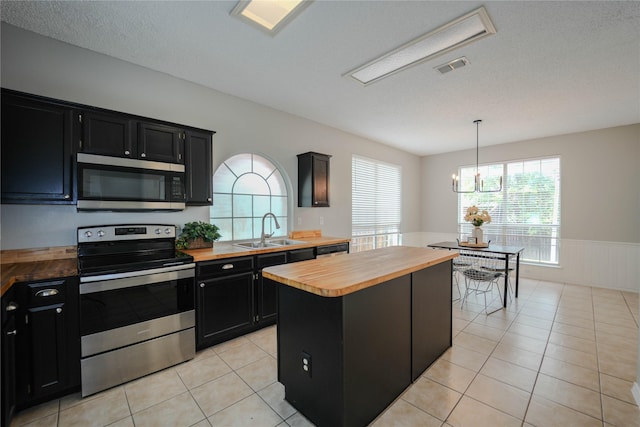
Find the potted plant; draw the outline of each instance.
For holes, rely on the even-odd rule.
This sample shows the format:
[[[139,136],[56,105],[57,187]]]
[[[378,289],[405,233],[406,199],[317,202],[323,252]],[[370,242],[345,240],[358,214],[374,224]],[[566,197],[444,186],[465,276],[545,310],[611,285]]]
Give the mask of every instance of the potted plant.
[[[213,246],[213,242],[220,238],[219,229],[216,225],[200,221],[186,223],[182,229],[180,237],[176,241],[176,247],[179,249],[187,249],[210,248]]]

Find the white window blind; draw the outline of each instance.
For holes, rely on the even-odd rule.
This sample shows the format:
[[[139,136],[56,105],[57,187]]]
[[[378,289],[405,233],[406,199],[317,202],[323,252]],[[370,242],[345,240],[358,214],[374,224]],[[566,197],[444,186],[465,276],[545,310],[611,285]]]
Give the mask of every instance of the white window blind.
[[[401,218],[401,170],[399,166],[357,156],[352,156],[352,237],[351,250],[354,252],[395,245],[399,242]]]
[[[542,264],[559,264],[558,248],[560,237],[560,158],[543,158],[480,166],[480,174],[485,183],[485,190],[497,187],[499,176],[503,176],[503,191],[495,193],[477,193],[459,194],[458,205],[458,230],[462,237],[470,234],[473,225],[463,220],[467,208],[473,204],[488,211],[492,218],[491,223],[482,226],[485,239],[500,244],[526,247],[520,259],[531,263]],[[460,168],[461,183],[472,182],[475,172],[475,166]]]

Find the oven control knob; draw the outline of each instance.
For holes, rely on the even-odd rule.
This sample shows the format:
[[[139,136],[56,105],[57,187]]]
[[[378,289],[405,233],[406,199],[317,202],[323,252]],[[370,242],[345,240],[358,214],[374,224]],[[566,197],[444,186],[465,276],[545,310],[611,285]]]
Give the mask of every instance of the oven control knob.
[[[99,230],[97,233],[98,237],[104,237],[105,233],[103,230]]]
[[[155,234],[159,234],[158,235],[162,233],[160,232],[162,232],[160,228],[156,228],[155,230]]]
[[[165,234],[169,235],[170,233],[171,235],[171,229],[169,228],[165,228]]]
[[[91,231],[87,231],[83,234],[85,234],[85,237],[89,238],[92,237],[93,233]]]

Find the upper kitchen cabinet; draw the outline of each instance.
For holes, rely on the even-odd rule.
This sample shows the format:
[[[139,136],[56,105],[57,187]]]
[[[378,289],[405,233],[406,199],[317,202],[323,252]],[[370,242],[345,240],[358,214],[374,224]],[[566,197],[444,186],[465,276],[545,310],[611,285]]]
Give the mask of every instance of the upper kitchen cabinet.
[[[323,154],[312,152],[301,154],[298,155],[298,207],[330,207],[329,203],[330,155]]]
[[[186,181],[186,204],[195,206],[202,205],[212,205],[212,138],[213,132],[201,132],[189,130],[186,133],[185,145]]]
[[[63,204],[73,204],[72,180],[73,110],[71,106],[44,98],[29,96],[3,89],[2,93],[1,160],[2,169],[1,174],[2,203],[11,203],[40,204],[44,203]]]
[[[112,112],[104,112],[84,111],[79,115],[82,131],[79,144],[79,151],[86,153],[172,163],[184,163],[184,132],[181,128],[152,122],[140,121],[134,116]]]

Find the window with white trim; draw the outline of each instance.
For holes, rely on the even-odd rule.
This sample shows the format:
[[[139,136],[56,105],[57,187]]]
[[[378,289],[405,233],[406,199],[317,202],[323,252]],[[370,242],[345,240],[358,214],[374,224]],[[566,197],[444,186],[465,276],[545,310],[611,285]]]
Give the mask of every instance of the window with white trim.
[[[503,175],[503,188],[501,192],[489,193],[467,193],[458,195],[458,232],[463,238],[471,233],[473,225],[464,221],[465,210],[472,205],[476,205],[479,209],[488,211],[492,218],[491,223],[482,225],[485,240],[505,245],[526,247],[520,260],[539,265],[559,265],[560,219],[560,158],[554,157],[513,161],[499,164],[481,165],[479,171],[484,182],[484,189],[499,188],[499,177]],[[473,187],[473,181],[476,170],[476,166],[460,167],[459,174],[462,189]]]
[[[244,153],[233,156],[221,164],[216,171],[213,178],[213,191],[214,203],[210,210],[211,222],[220,228],[221,239],[226,241],[246,239],[256,239],[260,238],[263,215],[269,212],[275,213],[281,229],[275,229],[275,222],[269,217],[265,223],[265,233],[275,232],[273,236],[286,236],[288,227],[287,216],[288,201],[287,190],[283,176],[277,168],[268,160],[258,155],[249,153]]]
[[[391,164],[353,155],[352,160],[352,232],[351,251],[356,252],[399,244],[401,227],[401,166]]]

